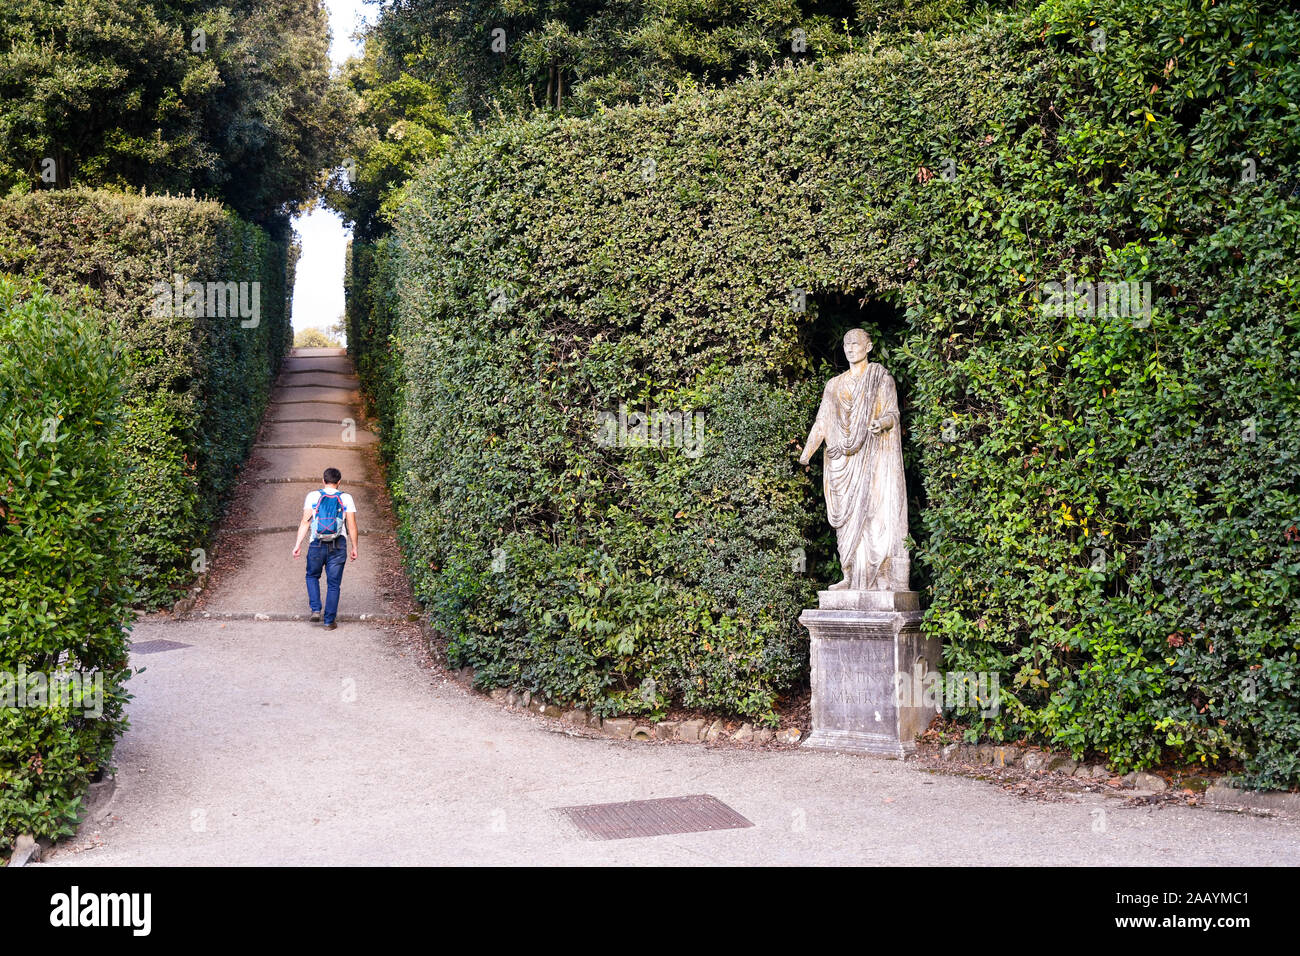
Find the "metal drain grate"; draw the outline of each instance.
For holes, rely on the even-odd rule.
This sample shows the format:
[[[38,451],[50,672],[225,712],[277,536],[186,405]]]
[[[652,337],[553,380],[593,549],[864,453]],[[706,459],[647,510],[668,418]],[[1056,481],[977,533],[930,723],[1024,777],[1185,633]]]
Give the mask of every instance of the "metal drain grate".
[[[132,643],[130,647],[131,652],[142,654],[159,653],[193,646],[188,644],[162,639],[156,639],[147,641]]]
[[[608,840],[680,834],[752,827],[752,823],[713,796],[706,794],[616,803],[556,808],[590,840]]]

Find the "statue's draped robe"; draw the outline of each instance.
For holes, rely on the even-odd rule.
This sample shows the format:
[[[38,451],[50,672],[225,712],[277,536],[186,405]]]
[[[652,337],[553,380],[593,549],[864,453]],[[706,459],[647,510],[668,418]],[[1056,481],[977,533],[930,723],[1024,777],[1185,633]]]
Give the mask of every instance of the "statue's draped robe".
[[[895,382],[881,364],[870,364],[860,377],[847,372],[833,378],[826,386],[817,419],[826,442],[839,444],[846,453],[839,458],[824,457],[824,488],[829,520],[837,533],[838,549],[848,587],[857,590],[893,588],[893,556],[904,553],[903,542],[908,530],[899,410]],[[878,418],[887,429],[874,436],[867,429]]]

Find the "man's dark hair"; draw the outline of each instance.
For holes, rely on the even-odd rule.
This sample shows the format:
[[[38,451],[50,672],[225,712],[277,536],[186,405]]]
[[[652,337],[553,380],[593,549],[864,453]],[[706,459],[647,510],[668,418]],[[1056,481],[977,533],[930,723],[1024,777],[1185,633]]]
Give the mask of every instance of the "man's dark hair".
[[[337,484],[341,479],[341,472],[335,468],[332,467],[324,469],[323,478],[325,484]]]

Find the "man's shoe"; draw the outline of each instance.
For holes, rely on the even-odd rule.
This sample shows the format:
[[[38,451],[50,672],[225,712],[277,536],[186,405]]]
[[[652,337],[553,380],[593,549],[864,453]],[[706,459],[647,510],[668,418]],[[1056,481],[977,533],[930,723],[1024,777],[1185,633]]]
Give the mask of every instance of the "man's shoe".
[[[333,630],[337,629],[337,623],[333,622],[324,625],[324,629]]]
[[[314,623],[321,621],[321,612],[313,612],[310,616],[309,621]]]

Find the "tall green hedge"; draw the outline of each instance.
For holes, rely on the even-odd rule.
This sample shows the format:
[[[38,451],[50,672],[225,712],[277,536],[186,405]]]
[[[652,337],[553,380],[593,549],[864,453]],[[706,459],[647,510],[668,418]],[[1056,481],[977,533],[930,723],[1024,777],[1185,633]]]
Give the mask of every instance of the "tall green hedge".
[[[817,472],[795,462],[844,328],[865,322],[901,386],[916,578],[925,587],[926,629],[943,639],[948,668],[998,673],[1003,697],[996,718],[964,710],[974,736],[1034,739],[1107,757],[1116,768],[1146,767],[1164,758],[1241,762],[1256,785],[1299,783],[1300,407],[1293,371],[1300,363],[1299,17],[1281,0],[1121,0],[1103,5],[1057,0],[954,37],[925,36],[816,69],[792,69],[661,107],[611,109],[586,122],[549,116],[487,131],[461,144],[411,188],[390,254],[403,385],[394,481],[413,578],[456,662],[475,665],[486,684],[518,684],[607,713],[660,710],[670,701],[763,717],[806,666],[798,613],[834,575]],[[608,447],[594,440],[599,415],[623,406],[703,411],[708,428],[704,449]],[[1151,282],[1150,315],[1057,314],[1043,306],[1050,282]],[[789,555],[807,551],[806,575]],[[378,355],[385,341],[356,344]]]
[[[386,462],[391,464],[393,452],[400,442],[398,434],[400,400],[402,395],[402,374],[398,351],[401,341],[394,339],[397,299],[394,278],[393,237],[387,236],[372,242],[353,241],[348,247],[345,270],[345,316],[349,354],[355,365],[364,391],[369,397],[385,438],[380,448]]]
[[[205,557],[195,552],[208,546],[211,531],[249,451],[291,334],[287,300],[289,247],[213,202],[88,190],[43,191],[0,201],[0,269],[42,276],[57,292],[70,293],[83,286],[91,288],[119,337],[127,373],[124,403],[127,415],[130,524],[128,537],[143,604],[160,604],[174,597],[172,589],[187,582]],[[252,313],[254,282],[261,284],[255,326],[252,315],[216,315],[232,303],[223,293],[208,303],[207,283],[247,283],[245,302]],[[160,298],[158,283],[173,284],[176,277],[205,286],[202,306],[185,294]]]
[[[120,349],[93,310],[70,308],[36,284],[0,274],[0,849],[21,833],[52,837],[70,831],[86,783],[110,760],[114,739],[125,729],[123,682],[127,675],[126,625],[130,619],[131,561],[124,535],[127,526],[126,487],[118,468],[125,446]]]

